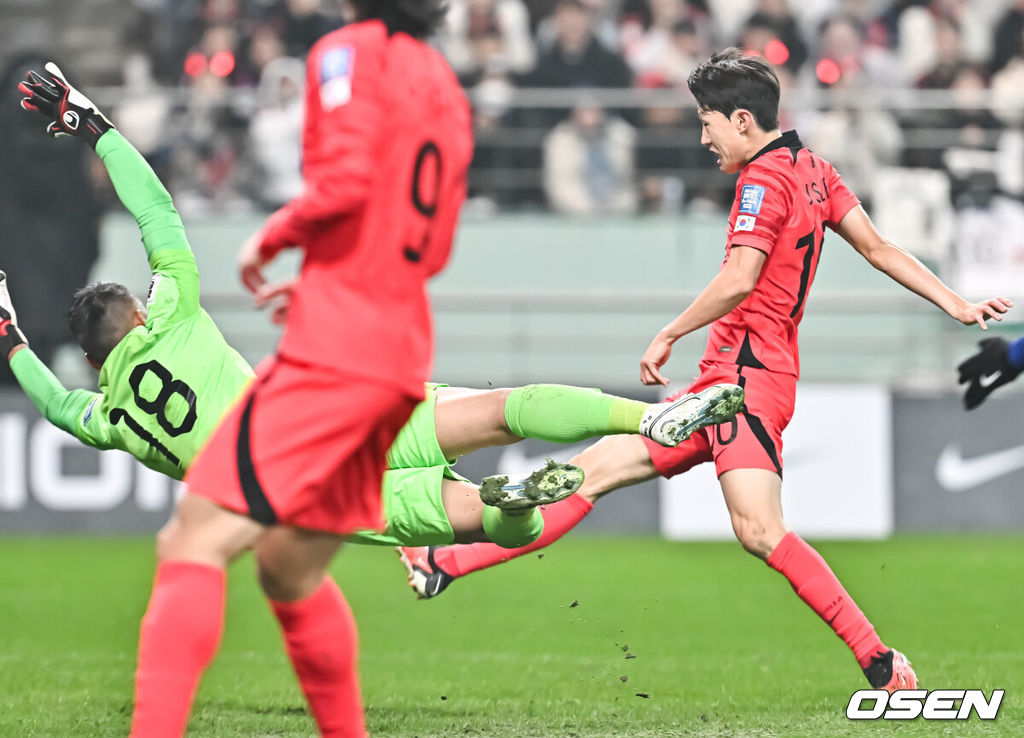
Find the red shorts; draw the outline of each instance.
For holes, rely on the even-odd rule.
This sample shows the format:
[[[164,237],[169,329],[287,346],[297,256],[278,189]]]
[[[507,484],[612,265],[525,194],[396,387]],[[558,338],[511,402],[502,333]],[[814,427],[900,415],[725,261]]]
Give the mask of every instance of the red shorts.
[[[185,476],[188,490],[266,525],[280,524],[346,534],[359,529],[383,529],[381,488],[386,452],[419,400],[398,389],[340,375],[324,368],[276,358],[258,366],[256,380],[225,417]]]
[[[674,448],[666,448],[644,437],[653,464],[660,474],[667,478],[686,471],[697,464],[714,460],[717,476],[734,469],[764,469],[782,473],[782,433],[792,417],[795,400],[796,376],[729,364],[715,364],[701,361],[699,376],[689,387],[668,399],[674,401],[687,392],[697,392],[717,383],[733,383],[745,388],[745,407],[731,422],[709,427],[693,434],[691,438]]]

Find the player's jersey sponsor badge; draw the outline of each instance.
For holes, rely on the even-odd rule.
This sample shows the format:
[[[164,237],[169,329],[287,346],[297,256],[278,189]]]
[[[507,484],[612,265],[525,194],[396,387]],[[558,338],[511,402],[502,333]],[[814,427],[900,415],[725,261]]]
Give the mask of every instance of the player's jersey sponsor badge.
[[[321,107],[326,111],[346,104],[351,100],[355,50],[349,44],[326,50],[321,58],[319,71]]]
[[[742,214],[737,217],[734,232],[743,231],[752,231],[756,222],[756,218],[751,215]]]
[[[765,193],[765,187],[760,185],[744,185],[741,190],[739,212],[756,216],[760,211]]]

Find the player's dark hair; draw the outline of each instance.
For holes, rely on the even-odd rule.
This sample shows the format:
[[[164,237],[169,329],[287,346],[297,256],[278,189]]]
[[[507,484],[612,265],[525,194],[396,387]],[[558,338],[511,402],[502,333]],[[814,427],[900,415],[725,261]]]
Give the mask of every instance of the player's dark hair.
[[[417,39],[423,39],[434,33],[447,16],[448,8],[447,0],[351,0],[360,20],[379,19],[385,24],[389,34],[403,32]]]
[[[111,282],[96,282],[81,288],[75,292],[67,317],[70,332],[89,358],[98,363],[102,364],[131,327],[131,317],[142,304],[124,285]]]
[[[737,109],[749,110],[760,128],[766,132],[779,128],[778,113],[780,94],[780,81],[773,67],[761,57],[747,56],[738,48],[732,47],[715,54],[692,71],[688,79],[688,87],[696,99],[699,107],[708,111],[717,111],[728,117]]]

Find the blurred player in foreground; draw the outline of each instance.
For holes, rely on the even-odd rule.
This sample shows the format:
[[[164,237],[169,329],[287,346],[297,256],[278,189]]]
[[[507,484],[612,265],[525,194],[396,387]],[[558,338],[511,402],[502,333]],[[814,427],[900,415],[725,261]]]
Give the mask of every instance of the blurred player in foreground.
[[[958,384],[965,384],[963,400],[967,411],[976,408],[996,389],[1015,380],[1024,369],[1024,337],[1009,342],[1000,337],[991,337],[979,341],[979,351],[958,365]]]
[[[262,586],[283,631],[287,651],[320,732],[326,736],[365,736],[357,666],[357,629],[350,608],[327,568],[348,533],[382,526],[381,489],[388,449],[423,396],[432,361],[433,341],[426,281],[445,267],[466,188],[465,179],[473,148],[469,107],[457,80],[442,56],[423,41],[445,17],[442,0],[359,0],[347,4],[354,22],[321,38],[308,54],[303,129],[303,192],[272,215],[260,233],[243,246],[239,267],[249,288],[263,288],[261,268],[285,248],[303,248],[304,256],[285,331],[274,357],[261,366],[254,381],[220,424],[186,474],[187,492],[177,507],[176,522],[166,536],[140,638],[133,735],[177,735],[184,731],[198,680],[217,649],[223,621],[226,564],[243,549],[254,545]]]
[[[356,627],[348,604],[325,570],[346,534],[382,524],[381,487],[387,449],[424,394],[433,345],[425,281],[445,265],[464,192],[472,145],[468,105],[454,75],[439,54],[422,41],[443,18],[444,4],[436,1],[366,0],[353,4],[355,22],[318,40],[308,55],[302,194],[273,215],[241,260],[248,277],[284,247],[303,247],[306,257],[280,348],[230,410],[189,469],[187,490],[163,539],[151,599],[141,628],[132,735],[182,735],[199,678],[217,650],[223,623],[226,564],[243,549],[255,546],[263,586],[284,633],[288,653],[322,735],[359,737],[365,734],[356,663]],[[51,130],[108,128],[92,107],[69,93],[58,100]],[[172,382],[168,392],[186,393]]]
[[[641,381],[649,385],[670,383],[660,372],[676,339],[712,324],[698,379],[685,390],[693,392],[718,382],[735,382],[745,389],[745,406],[731,423],[702,431],[671,450],[631,435],[604,439],[572,460],[588,469],[581,492],[544,510],[545,532],[535,544],[509,553],[485,544],[433,550],[430,562],[422,548],[403,551],[413,585],[429,581],[438,593],[453,579],[549,544],[578,523],[598,498],[614,489],[661,475],[667,478],[713,459],[735,533],[744,548],[784,575],[798,594],[849,646],[872,687],[890,690],[916,687],[917,679],[907,658],[887,647],[821,556],[783,523],[781,501],[781,434],[792,416],[798,368],[797,330],[818,262],[826,224],[838,233],[876,268],[965,324],[986,328],[985,318],[998,319],[1012,304],[1003,297],[971,304],[954,293],[912,256],[880,236],[861,206],[830,164],[803,147],[795,131],[780,132],[778,122],[779,80],[769,64],[731,48],[714,56],[691,73],[688,84],[697,100],[703,144],[716,154],[721,171],[740,174],[728,227],[725,259],[719,273],[689,307],[657,334],[641,359]]]

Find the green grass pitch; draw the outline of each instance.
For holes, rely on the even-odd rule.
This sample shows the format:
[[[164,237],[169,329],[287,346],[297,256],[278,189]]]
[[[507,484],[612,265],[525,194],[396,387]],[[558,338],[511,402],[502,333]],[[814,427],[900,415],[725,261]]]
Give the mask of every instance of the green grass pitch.
[[[1024,735],[1024,620],[1021,616],[1024,537],[904,536],[887,542],[825,543],[819,547],[887,641],[909,654],[926,688],[1005,688],[1000,718],[993,722],[849,723],[844,714],[851,692],[867,686],[846,647],[800,602],[783,579],[732,544],[675,544],[653,539],[571,537],[544,552],[459,581],[435,601],[415,602],[396,557],[388,549],[346,548],[334,570],[356,613],[361,633],[361,670],[369,731],[374,736],[559,736],[701,736]],[[149,539],[9,538],[0,541],[0,736],[122,736],[127,734],[138,624],[149,592],[153,562]],[[276,626],[253,581],[251,561],[246,557],[232,571],[226,633],[219,657],[207,674],[193,712],[189,736],[309,736],[316,733],[279,642]]]

